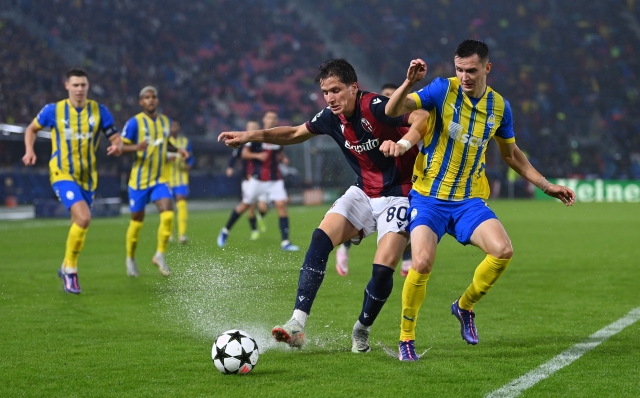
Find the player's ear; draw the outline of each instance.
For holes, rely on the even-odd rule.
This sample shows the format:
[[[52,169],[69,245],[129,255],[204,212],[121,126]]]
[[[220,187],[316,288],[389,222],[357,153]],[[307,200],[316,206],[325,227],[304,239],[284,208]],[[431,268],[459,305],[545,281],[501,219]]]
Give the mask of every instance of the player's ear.
[[[492,65],[491,62],[487,62],[485,66],[487,76],[489,74],[491,69],[492,69]]]

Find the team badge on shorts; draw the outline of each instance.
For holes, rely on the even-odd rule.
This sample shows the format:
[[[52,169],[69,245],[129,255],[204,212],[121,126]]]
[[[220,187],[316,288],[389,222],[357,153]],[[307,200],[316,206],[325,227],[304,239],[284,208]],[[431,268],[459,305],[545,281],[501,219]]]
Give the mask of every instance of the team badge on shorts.
[[[73,200],[75,195],[74,194],[72,191],[67,191],[66,194],[66,198],[69,200]]]
[[[412,209],[410,216],[412,220],[413,219],[417,216],[418,212],[416,208]]]

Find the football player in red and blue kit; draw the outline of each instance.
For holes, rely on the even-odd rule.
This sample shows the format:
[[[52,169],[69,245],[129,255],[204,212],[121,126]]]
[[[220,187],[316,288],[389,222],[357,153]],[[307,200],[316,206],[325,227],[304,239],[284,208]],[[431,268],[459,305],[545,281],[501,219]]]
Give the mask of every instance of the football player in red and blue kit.
[[[413,145],[417,142],[409,142],[402,137],[409,131],[408,127],[421,133],[426,132],[428,113],[420,110],[397,118],[385,116],[387,97],[358,90],[356,70],[344,59],[333,59],[322,64],[316,77],[328,106],[306,123],[296,127],[281,127],[243,132],[222,132],[218,139],[228,145],[236,147],[251,142],[266,142],[279,145],[298,144],[320,134],[329,135],[338,144],[357,177],[356,184],[335,202],[313,234],[300,274],[293,316],[285,325],[275,327],[272,331],[274,338],[296,348],[304,344],[304,327],[314,300],[323,280],[329,255],[333,248],[350,239],[355,243],[374,232],[378,231],[378,246],[373,262],[372,276],[365,289],[363,307],[352,333],[352,352],[370,352],[369,337],[370,328],[390,294],[393,286],[393,272],[408,244],[408,235],[406,231],[408,202],[407,195],[411,188],[412,167],[418,152]],[[407,150],[405,155],[395,158],[382,143],[388,140],[393,143],[400,142]]]

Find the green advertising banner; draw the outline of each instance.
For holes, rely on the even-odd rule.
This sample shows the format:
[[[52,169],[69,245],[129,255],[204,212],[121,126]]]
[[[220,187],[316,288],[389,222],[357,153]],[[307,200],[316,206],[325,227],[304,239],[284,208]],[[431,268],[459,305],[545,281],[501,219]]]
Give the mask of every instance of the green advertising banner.
[[[640,181],[636,180],[584,180],[567,178],[565,179],[550,179],[549,181],[553,183],[566,186],[571,189],[576,193],[576,202],[640,202]],[[538,189],[535,190],[535,198],[541,200],[555,200]]]

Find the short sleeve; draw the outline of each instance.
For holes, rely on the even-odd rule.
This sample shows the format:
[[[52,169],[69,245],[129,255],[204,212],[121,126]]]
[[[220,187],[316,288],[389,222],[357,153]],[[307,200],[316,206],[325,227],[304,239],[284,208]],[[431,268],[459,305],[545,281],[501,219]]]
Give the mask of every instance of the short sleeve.
[[[331,134],[331,130],[332,118],[333,114],[328,107],[321,111],[316,114],[310,121],[307,121],[305,125],[308,131],[314,134]]]
[[[424,109],[430,111],[436,107],[437,100],[443,97],[443,92],[447,92],[449,85],[449,80],[442,78],[436,78],[428,85],[416,92],[410,94],[416,103],[418,109]]]
[[[509,102],[505,100],[505,107],[503,116],[499,126],[495,133],[495,137],[500,139],[507,143],[511,143],[515,142],[515,134],[513,129],[513,125],[512,112]]]
[[[45,105],[42,109],[38,114],[34,120],[34,121],[40,128],[49,127],[55,127],[55,103]]]
[[[123,142],[127,144],[138,144],[138,120],[134,117],[129,119],[123,128],[122,137]]]
[[[374,116],[379,122],[388,126],[395,127],[409,127],[408,121],[410,113],[408,113],[399,117],[391,117],[386,115],[385,110],[386,105],[390,99],[381,95],[377,95],[370,103],[370,110]]]
[[[186,150],[189,154],[189,158],[186,160],[186,164],[192,167],[195,165],[195,157],[193,156],[192,145],[191,141],[189,140],[187,140],[187,145]]]
[[[101,124],[100,128],[104,133],[108,137],[118,133],[118,130],[114,123],[114,119],[112,115],[106,106],[99,104],[99,108]]]

